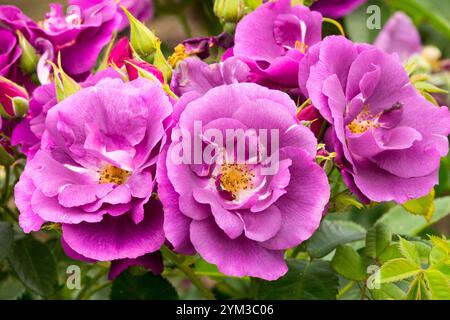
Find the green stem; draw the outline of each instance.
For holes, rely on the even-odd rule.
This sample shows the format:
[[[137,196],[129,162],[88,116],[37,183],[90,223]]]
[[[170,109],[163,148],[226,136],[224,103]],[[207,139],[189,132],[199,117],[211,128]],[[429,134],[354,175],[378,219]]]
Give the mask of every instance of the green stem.
[[[79,293],[76,298],[76,300],[82,300],[89,297],[85,297],[87,293],[91,288],[92,286],[96,284],[99,279],[104,275],[104,270],[100,270],[82,289]]]
[[[193,270],[188,266],[183,264],[183,263],[179,257],[165,246],[161,247],[161,251],[165,257],[169,259],[173,263],[189,278],[193,285],[195,285],[207,300],[215,300],[215,298],[211,291],[207,288],[197,276]]]
[[[352,288],[355,284],[355,282],[353,281],[351,281],[339,291],[336,297],[337,301],[339,299]]]
[[[365,300],[366,294],[366,283],[364,280],[364,284],[361,287],[361,291],[360,300]]]
[[[86,297],[86,299],[88,299],[92,296],[97,292],[113,284],[112,283],[111,281],[107,281],[109,282],[105,282],[93,288],[85,295]]]
[[[325,134],[325,132],[327,128],[327,123],[328,122],[324,121],[323,122],[318,135],[318,140],[319,142],[322,141]]]
[[[2,191],[2,193],[0,201],[0,205],[6,205],[8,192],[9,185],[10,179],[10,175],[11,171],[9,166],[5,166],[7,167],[4,167],[5,175],[4,183]]]

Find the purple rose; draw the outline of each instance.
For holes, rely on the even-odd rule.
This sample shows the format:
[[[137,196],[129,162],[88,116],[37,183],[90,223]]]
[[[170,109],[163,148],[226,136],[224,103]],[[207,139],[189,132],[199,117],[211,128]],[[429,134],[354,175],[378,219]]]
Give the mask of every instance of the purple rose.
[[[28,114],[17,125],[14,129],[11,139],[12,145],[16,146],[20,146],[20,151],[27,156],[28,159],[32,159],[37,151],[39,150],[45,127],[45,121],[48,111],[57,104],[55,85],[53,82],[39,87],[34,90],[30,101]],[[86,88],[94,85],[105,78],[115,78],[120,79],[121,75],[112,68],[108,68],[94,75],[91,75],[85,82],[81,83],[82,87]]]
[[[21,31],[29,42],[44,56],[45,60],[53,60],[60,52],[63,69],[70,75],[78,79],[85,79],[95,65],[102,49],[111,39],[113,33],[117,28],[120,18],[117,14],[117,5],[114,0],[105,0],[98,4],[82,10],[79,6],[70,6],[65,15],[62,4],[50,4],[50,11],[46,14],[45,18],[39,25],[22,13],[19,9],[12,6],[0,6],[0,20],[12,29]],[[46,83],[44,76],[40,76],[41,83]],[[40,70],[38,64],[38,76]]]
[[[141,21],[145,21],[150,19],[153,15],[153,0],[120,0],[116,2],[118,2],[117,13],[120,17],[120,23],[118,27],[121,31],[129,25],[128,20],[124,12],[119,6],[123,6],[135,17]],[[75,5],[79,6],[84,9],[97,5],[106,1],[104,0],[69,0],[69,5]]]
[[[322,20],[321,14],[317,12],[311,12],[307,7],[299,5],[291,7],[291,0],[279,0],[261,5],[253,12],[244,17],[238,24],[236,28],[235,43],[233,54],[247,62],[253,73],[259,77],[258,83],[276,88],[281,87],[296,88],[298,84],[298,74],[299,62],[310,47],[321,40]]]
[[[9,77],[10,71],[14,64],[19,60],[21,53],[20,47],[19,47],[17,38],[10,30],[0,27],[0,76]]]
[[[321,12],[325,16],[336,18],[340,18],[348,14],[358,7],[362,4],[368,0],[319,0],[311,6],[311,9]]]
[[[155,185],[155,167],[158,155],[165,142],[165,127],[163,123],[172,113],[172,105],[160,84],[141,79],[126,83],[119,79],[108,78],[98,82],[95,86],[82,89],[51,108],[47,113],[41,146],[33,159],[27,162],[24,172],[15,188],[15,200],[20,212],[19,223],[25,232],[36,231],[46,222],[61,223],[62,235],[67,251],[84,258],[103,261],[112,260],[134,259],[158,250],[164,242],[162,205],[151,196]]]
[[[225,274],[235,276],[251,276],[271,280],[277,279],[287,272],[287,267],[283,257],[285,249],[292,248],[310,237],[319,225],[323,211],[329,199],[329,187],[326,175],[315,161],[317,142],[312,132],[297,122],[295,104],[287,94],[250,83],[238,83],[213,88],[203,95],[196,93],[183,96],[174,112],[175,126],[172,131],[172,141],[160,157],[157,169],[158,194],[163,204],[165,215],[164,228],[166,236],[176,251],[187,254],[199,253],[205,260],[218,266],[219,270]],[[183,150],[183,162],[177,162],[181,143],[186,141],[194,147],[194,154],[189,147]],[[212,155],[212,159],[194,159],[203,152]],[[239,160],[240,146],[251,146],[241,154],[243,162]],[[244,135],[229,135],[230,131],[243,131]],[[276,166],[276,170],[271,171],[271,165]],[[195,150],[195,144],[202,149]],[[214,137],[209,134],[215,132]]]
[[[437,184],[440,158],[448,153],[448,141],[447,137],[450,132],[450,115],[447,107],[435,107],[419,94],[410,83],[408,76],[398,59],[370,45],[357,45],[342,37],[332,36],[311,48],[308,54],[301,63],[300,86],[321,114],[331,125],[332,146],[337,153],[336,163],[341,169],[344,180],[351,190],[366,202],[370,200],[379,202],[393,200],[400,203],[426,195]]]
[[[181,96],[189,92],[195,92],[201,94],[203,94],[215,87],[225,84],[229,84],[241,82],[250,82],[250,71],[248,66],[243,62],[236,58],[231,58],[215,64],[208,64],[197,58],[186,58],[179,63],[176,70],[174,71],[171,82],[171,87],[175,94]]]
[[[403,62],[413,55],[421,52],[422,50],[421,38],[419,32],[410,18],[405,14],[401,12],[397,12],[390,18],[378,36],[374,43],[375,46],[388,53],[396,53]]]

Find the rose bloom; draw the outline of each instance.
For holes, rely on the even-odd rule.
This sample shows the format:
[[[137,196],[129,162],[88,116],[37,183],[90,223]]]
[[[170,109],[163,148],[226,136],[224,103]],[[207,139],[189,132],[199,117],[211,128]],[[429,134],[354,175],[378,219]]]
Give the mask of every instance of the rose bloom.
[[[19,30],[24,36],[37,50],[44,58],[42,64],[47,60],[54,60],[60,53],[63,68],[67,73],[78,80],[86,78],[96,63],[99,55],[104,46],[108,44],[121,19],[117,12],[117,5],[114,0],[105,0],[95,5],[81,10],[80,6],[70,6],[64,13],[62,4],[50,3],[50,10],[42,21],[36,23],[14,6],[0,6],[0,21],[7,25],[13,31]],[[38,75],[42,84],[48,83],[48,75],[43,75],[43,71],[38,64]]]
[[[197,58],[186,58],[179,63],[173,74],[171,82],[171,88],[175,94],[181,96],[190,92],[195,92],[203,94],[215,87],[225,84],[229,84],[243,82],[251,82],[251,76],[249,68],[243,61],[233,57],[221,62],[213,64],[208,64]]]
[[[277,279],[288,271],[283,257],[285,249],[294,247],[310,237],[318,227],[325,207],[329,198],[329,187],[326,175],[315,161],[317,142],[312,132],[298,122],[296,118],[296,106],[287,94],[250,83],[237,83],[215,87],[204,94],[192,92],[183,96],[175,109],[173,119],[175,126],[172,131],[172,142],[164,150],[157,165],[158,194],[163,204],[165,213],[164,228],[166,237],[177,252],[188,254],[198,253],[209,263],[216,264],[222,273],[234,276],[251,276],[271,280]],[[222,142],[223,148],[215,149],[214,156],[219,161],[192,162],[189,149],[182,152],[188,161],[181,162],[173,161],[179,153],[179,132],[189,137],[185,141],[196,141],[207,150],[215,147]],[[249,143],[244,136],[229,137],[226,133],[229,129],[254,130],[266,129],[270,137],[265,139],[260,135],[256,135],[257,147],[248,149],[245,153],[245,161],[234,161],[234,148],[228,147],[230,142],[236,146]],[[222,135],[223,139],[208,137],[208,129],[214,129]],[[255,151],[259,153],[267,150],[267,158],[251,156]],[[267,171],[269,164],[277,163],[277,170]],[[197,122],[202,122],[202,132],[196,132]],[[279,133],[277,137],[272,135],[273,130]],[[278,142],[278,149],[271,144]]]
[[[163,214],[160,202],[153,198],[157,157],[165,142],[165,127],[163,123],[171,114],[172,106],[160,83],[139,79],[126,83],[119,79],[105,78],[93,86],[81,90],[49,109],[46,116],[40,148],[32,159],[27,162],[25,169],[15,189],[15,201],[20,212],[19,223],[25,232],[39,230],[44,222],[61,223],[63,247],[70,256],[80,259],[106,261],[113,260],[119,263],[112,272],[114,276],[128,265],[140,262],[151,266],[144,256],[158,250],[164,242],[163,223]]]
[[[436,107],[419,94],[411,84],[409,78],[402,65],[396,56],[390,55],[373,46],[355,44],[341,36],[332,36],[311,48],[308,54],[301,62],[300,87],[331,126],[327,135],[327,145],[337,152],[337,164],[349,189],[366,202],[370,200],[379,202],[393,200],[399,203],[427,195],[438,182],[440,158],[448,153],[448,136],[450,132],[450,115],[447,107]]]
[[[13,146],[20,146],[20,151],[27,156],[28,159],[32,159],[40,147],[43,134],[45,130],[45,121],[48,111],[57,104],[57,101],[55,87],[55,83],[50,83],[38,87],[34,90],[30,100],[28,113],[17,125],[12,133],[11,141]],[[121,79],[121,75],[115,70],[111,68],[107,68],[107,69],[90,76],[82,83],[80,85],[85,88],[95,85],[100,81],[106,78],[114,78]]]
[[[139,20],[144,21],[150,19],[153,15],[153,0],[120,0],[116,2],[120,5],[117,7],[117,13],[120,17],[119,30],[125,29],[129,24],[128,19],[123,11],[120,6],[124,6],[133,16]],[[69,0],[69,5],[75,5],[79,6],[84,9],[97,5],[108,0]]]
[[[263,4],[254,11],[246,16],[236,25],[235,42],[232,53],[243,60],[250,66],[251,70],[257,78],[256,83],[275,88],[298,88],[298,74],[299,62],[310,47],[321,40],[322,22],[322,17],[320,13],[311,11],[307,7],[299,5],[292,7],[290,0],[279,0]]]
[[[0,27],[0,76],[9,77],[11,72],[12,67],[18,62],[21,54],[21,50],[18,44],[17,37],[9,30],[5,28]]]

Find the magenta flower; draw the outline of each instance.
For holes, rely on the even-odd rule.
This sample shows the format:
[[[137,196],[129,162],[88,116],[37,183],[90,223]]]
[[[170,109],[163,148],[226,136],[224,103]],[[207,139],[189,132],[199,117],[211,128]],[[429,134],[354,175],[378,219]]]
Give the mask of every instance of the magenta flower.
[[[401,12],[397,12],[390,18],[378,36],[374,43],[375,46],[388,53],[396,53],[403,62],[413,55],[422,52],[422,46],[420,34],[412,21],[407,15]]]
[[[217,265],[221,272],[235,276],[252,276],[270,280],[277,279],[287,272],[287,267],[283,257],[284,250],[295,246],[310,237],[319,225],[324,208],[329,198],[329,187],[325,173],[315,162],[317,142],[312,132],[298,123],[295,116],[296,106],[287,94],[250,83],[239,83],[213,88],[203,95],[196,93],[183,96],[174,113],[175,126],[172,132],[172,141],[159,158],[157,177],[158,183],[158,194],[163,204],[165,215],[164,228],[166,236],[176,251],[187,254],[199,253],[206,261]],[[214,149],[214,161],[191,162],[193,154],[183,147],[183,153],[189,161],[180,163],[172,160],[179,155],[179,132],[184,136],[193,137],[193,143],[204,147],[203,150]],[[251,136],[258,147],[248,149],[244,154],[245,162],[236,161],[234,156],[239,144],[248,145],[245,136],[227,136],[228,130],[252,132],[270,131],[270,138],[261,134]],[[276,165],[278,170],[268,171],[269,165]],[[209,135],[210,129],[217,134],[214,139]],[[236,141],[236,148],[228,148],[230,140],[233,146]],[[262,157],[263,150],[267,151],[267,158]],[[259,156],[251,157],[256,151]],[[198,123],[204,124],[199,130]],[[271,134],[277,132],[278,136]]]
[[[39,87],[34,90],[30,101],[28,114],[17,125],[14,129],[11,139],[12,145],[16,146],[20,146],[20,151],[27,156],[29,160],[33,158],[35,154],[39,149],[45,128],[45,121],[48,111],[57,104],[55,85],[53,82]],[[85,82],[81,83],[82,87],[86,88],[94,85],[105,78],[115,78],[120,79],[121,75],[111,67],[107,69],[89,77]]]
[[[362,4],[368,0],[319,0],[311,6],[311,9],[321,12],[325,16],[335,18],[340,18],[350,13]]]
[[[0,27],[0,76],[9,77],[10,75],[10,71],[15,64],[19,60],[21,53],[20,47],[19,47],[17,38],[10,30]]]
[[[111,39],[113,33],[117,28],[120,18],[116,13],[117,5],[114,0],[105,0],[96,5],[83,10],[77,6],[70,6],[66,14],[61,4],[50,4],[50,11],[46,14],[45,18],[39,25],[22,13],[18,8],[11,6],[0,6],[0,20],[12,29],[21,31],[29,42],[48,60],[53,60],[60,52],[62,61],[62,67],[68,74],[79,79],[83,79],[87,77],[94,66],[102,49]],[[41,83],[47,83],[43,81],[40,77]]]
[[[19,223],[25,232],[36,231],[46,222],[61,223],[63,241],[68,252],[86,259],[106,261],[111,260],[134,259],[158,250],[164,242],[162,205],[151,196],[155,185],[155,167],[158,155],[165,142],[165,127],[163,123],[171,114],[172,106],[160,84],[140,79],[125,84],[122,80],[109,78],[98,82],[95,86],[82,89],[51,108],[47,113],[41,146],[34,158],[27,163],[24,172],[15,188],[15,200],[20,212]]]
[[[186,58],[179,63],[176,70],[174,71],[171,82],[171,87],[175,94],[181,96],[186,93],[191,92],[196,92],[200,94],[203,94],[215,87],[225,84],[229,84],[243,82],[250,82],[250,71],[248,66],[243,62],[236,58],[230,58],[222,62],[210,65],[196,58]]]
[[[123,10],[118,6],[124,6],[133,16],[142,21],[149,20],[153,15],[153,0],[120,0],[116,2],[118,2],[117,13],[120,17],[119,30],[122,30],[128,26],[129,24],[128,20]],[[109,0],[69,0],[69,5],[76,5],[84,9],[100,4]]]
[[[331,125],[332,146],[337,153],[337,164],[340,168],[344,179],[349,188],[364,201],[370,200],[379,202],[393,200],[400,203],[426,195],[437,184],[440,158],[448,153],[448,142],[447,137],[450,132],[450,115],[447,107],[438,108],[428,102],[413,88],[405,71],[398,59],[370,45],[357,45],[342,37],[332,36],[311,48],[307,56],[301,63],[300,86],[321,114]]]
[[[244,17],[237,25],[235,37],[234,55],[244,60],[259,78],[258,83],[274,87],[280,87],[296,88],[298,84],[298,70],[299,62],[310,47],[321,40],[322,18],[321,14],[317,12],[311,12],[307,7],[298,5],[291,8],[291,0],[278,0],[280,1],[269,2],[259,7],[253,12]]]

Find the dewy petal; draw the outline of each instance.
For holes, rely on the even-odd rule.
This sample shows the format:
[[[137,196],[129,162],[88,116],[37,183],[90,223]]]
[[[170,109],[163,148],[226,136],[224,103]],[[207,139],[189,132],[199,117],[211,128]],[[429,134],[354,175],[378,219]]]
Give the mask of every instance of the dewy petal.
[[[233,240],[229,239],[223,231],[217,227],[212,217],[201,221],[192,221],[190,228],[190,238],[196,249],[205,260],[218,266],[219,271],[229,275],[241,277],[246,276],[258,277],[267,280],[275,280],[284,275],[287,271],[287,266],[283,258],[283,252],[279,251],[266,249],[260,246],[257,242],[248,239],[242,236]]]

